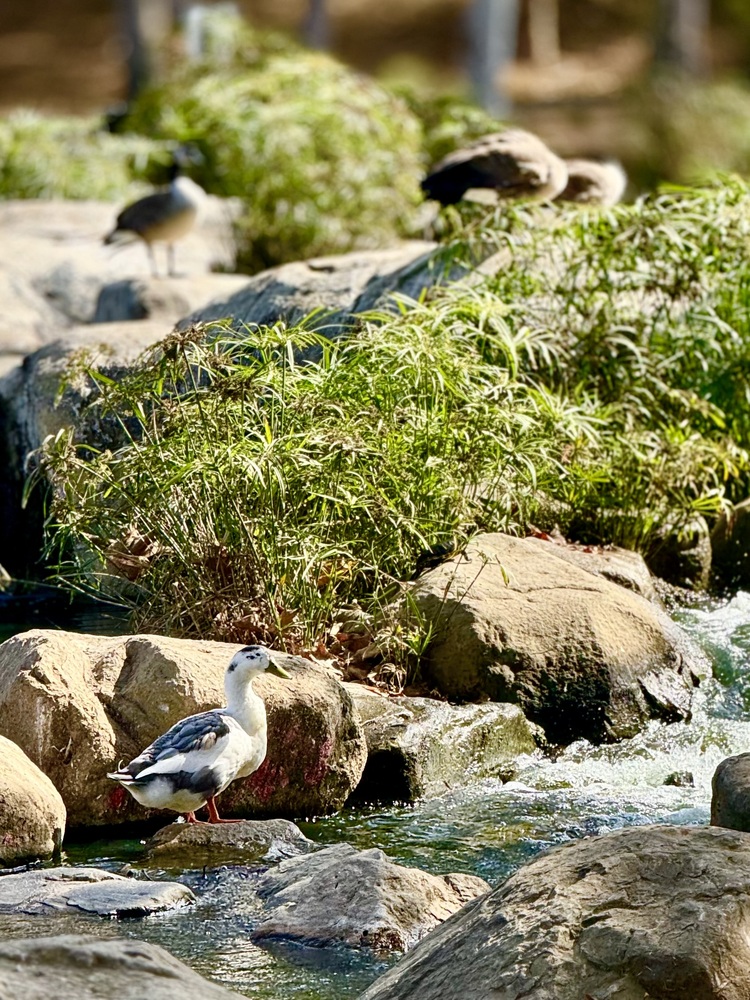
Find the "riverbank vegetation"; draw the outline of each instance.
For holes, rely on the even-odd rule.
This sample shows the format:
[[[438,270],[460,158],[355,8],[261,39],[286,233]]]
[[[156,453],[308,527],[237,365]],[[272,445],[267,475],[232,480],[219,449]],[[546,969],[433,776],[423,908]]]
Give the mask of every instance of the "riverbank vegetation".
[[[266,642],[296,650],[327,642],[346,608],[360,607],[373,621],[394,598],[426,548],[459,544],[478,529],[524,533],[531,524],[589,542],[618,542],[646,552],[662,530],[677,530],[699,512],[710,516],[749,491],[750,276],[746,257],[750,226],[750,188],[734,179],[703,190],[683,190],[605,212],[527,206],[488,211],[474,207],[446,213],[449,263],[483,260],[489,274],[435,287],[421,302],[395,301],[390,311],[365,316],[346,334],[332,343],[306,326],[251,329],[241,336],[217,326],[172,335],[119,382],[92,370],[98,393],[82,419],[113,431],[110,449],[97,452],[77,444],[86,428],[59,434],[42,459],[53,486],[48,523],[48,552],[67,584],[133,603],[136,626],[160,632]],[[419,651],[419,628],[385,622],[408,652]]]

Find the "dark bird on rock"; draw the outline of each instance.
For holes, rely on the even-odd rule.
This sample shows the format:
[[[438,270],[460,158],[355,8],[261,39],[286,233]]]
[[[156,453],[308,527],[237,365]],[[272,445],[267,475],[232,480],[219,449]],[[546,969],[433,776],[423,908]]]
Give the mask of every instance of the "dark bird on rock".
[[[124,208],[117,217],[115,228],[104,239],[105,244],[121,244],[140,239],[146,244],[153,276],[159,277],[153,249],[154,242],[165,242],[167,246],[168,275],[174,275],[174,242],[186,235],[194,225],[200,207],[206,196],[202,188],[182,173],[189,163],[198,161],[198,152],[181,146],[173,155],[168,187],[140,199]]]
[[[128,764],[107,776],[121,784],[145,808],[170,809],[184,814],[189,823],[198,823],[194,812],[207,804],[210,823],[233,822],[220,819],[214,799],[235,779],[248,776],[259,768],[266,756],[267,744],[267,727],[265,705],[252,688],[252,681],[265,671],[288,679],[289,674],[271,660],[268,651],[261,646],[250,645],[237,652],[228,665],[225,677],[226,707],[189,716],[174,725]]]
[[[568,176],[564,161],[558,157],[536,136],[523,130],[515,128],[482,137],[469,145],[450,154],[436,164],[422,182],[421,187],[427,197],[446,205],[454,204],[464,198],[473,189],[491,189],[500,199],[529,198],[537,200],[552,200],[564,190]]]
[[[618,203],[622,198],[627,186],[627,176],[621,165],[615,161],[600,161],[585,159],[570,159],[564,161],[568,172],[568,182],[563,191],[557,196],[556,200],[610,207]]]

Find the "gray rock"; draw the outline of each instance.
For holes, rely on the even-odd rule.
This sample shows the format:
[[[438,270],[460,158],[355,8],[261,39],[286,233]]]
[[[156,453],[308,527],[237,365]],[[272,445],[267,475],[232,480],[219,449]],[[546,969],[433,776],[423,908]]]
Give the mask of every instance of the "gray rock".
[[[189,887],[174,882],[146,881],[132,879],[91,867],[63,867],[36,870],[3,876],[0,880],[0,913],[11,913],[36,915],[76,911],[110,917],[126,917],[143,916],[194,902],[195,898]]]
[[[587,571],[558,555],[558,545],[496,534],[475,536],[463,557],[443,564],[414,582],[412,594],[422,614],[436,629],[424,666],[428,678],[447,698],[468,700],[483,694],[498,702],[516,701],[528,718],[542,726],[550,742],[565,743],[583,737],[596,742],[633,735],[652,717],[673,721],[690,716],[692,690],[705,663],[699,651],[661,609],[633,592]]]
[[[162,864],[180,861],[183,868],[193,868],[232,861],[247,863],[264,859],[275,861],[310,849],[314,845],[293,822],[282,819],[265,820],[244,820],[229,824],[201,824],[171,823],[160,830],[145,843],[148,856]]]
[[[746,832],[750,832],[750,752],[723,759],[717,767],[712,780],[711,824],[717,826]]]
[[[358,802],[412,802],[425,795],[437,795],[471,778],[476,779],[493,776],[506,771],[518,755],[535,751],[535,728],[527,721],[517,705],[494,703],[453,705],[435,699],[402,697],[386,698],[354,683],[345,685],[362,717],[368,752],[365,769],[353,797]]]
[[[750,835],[727,830],[657,826],[622,830],[555,848],[532,860],[491,893],[479,899],[438,928],[365,991],[360,1000],[501,1000],[583,1000],[587,998],[706,1000],[746,1000],[750,995]]]
[[[342,943],[357,947],[366,946],[379,951],[406,951],[439,923],[490,887],[483,880],[472,875],[454,874],[437,876],[395,864],[380,850],[357,851],[347,844],[338,844],[309,855],[284,861],[261,878],[256,889],[265,902],[265,911],[253,935],[256,940],[281,937],[319,945]]]
[[[731,586],[750,586],[750,499],[746,499],[734,507],[730,512],[722,513],[717,520],[710,535],[713,569],[719,579],[724,583]]]
[[[293,324],[317,309],[321,310],[319,326],[326,336],[337,336],[355,313],[383,306],[389,294],[397,292],[415,298],[423,289],[439,282],[445,274],[434,243],[413,240],[391,249],[354,252],[280,265],[251,277],[244,288],[228,298],[196,310],[182,320],[179,326],[231,317],[238,331],[245,324],[271,324],[280,320]]]
[[[0,865],[8,866],[20,860],[48,856],[61,848],[66,824],[66,810],[61,796],[47,776],[38,768],[14,742],[0,736]]]
[[[90,936],[62,935],[0,942],[0,998],[21,997],[27,1000],[136,1000],[236,1000],[239,995],[204,979],[162,948],[136,940],[111,939],[103,940]]]
[[[210,274],[187,277],[124,279],[104,285],[99,291],[92,319],[93,324],[146,319],[161,319],[168,325],[167,332],[187,312],[195,310],[220,297],[225,298],[246,285],[248,279],[245,275],[227,274]]]
[[[647,563],[654,574],[667,582],[678,586],[696,590],[704,590],[708,586],[712,567],[712,547],[707,523],[702,516],[696,516],[687,524],[682,524],[677,527],[667,526],[661,529],[652,543],[647,556]]]

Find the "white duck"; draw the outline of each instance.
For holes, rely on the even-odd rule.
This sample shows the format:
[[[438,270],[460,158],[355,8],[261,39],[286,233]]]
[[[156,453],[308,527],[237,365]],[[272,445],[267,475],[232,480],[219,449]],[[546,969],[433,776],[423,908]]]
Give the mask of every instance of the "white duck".
[[[267,727],[265,705],[252,688],[252,681],[265,671],[287,679],[290,675],[281,667],[271,661],[268,651],[261,646],[250,645],[237,652],[228,665],[225,677],[226,707],[193,715],[179,721],[128,764],[107,776],[121,784],[145,808],[165,808],[184,814],[188,823],[198,823],[194,812],[207,804],[210,823],[233,822],[220,818],[214,800],[235,779],[248,776],[262,764],[267,752]]]

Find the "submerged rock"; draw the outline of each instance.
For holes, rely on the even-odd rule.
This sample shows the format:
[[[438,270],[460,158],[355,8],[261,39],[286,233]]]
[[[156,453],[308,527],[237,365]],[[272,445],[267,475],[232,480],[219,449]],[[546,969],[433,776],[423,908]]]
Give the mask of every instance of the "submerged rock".
[[[245,820],[230,824],[201,824],[173,823],[162,828],[146,842],[146,848],[149,857],[163,863],[167,860],[181,860],[184,868],[201,867],[206,864],[239,860],[244,862],[257,861],[271,854],[274,860],[304,851],[312,847],[312,843],[293,822],[282,819],[266,820]]]
[[[454,705],[434,699],[404,697],[386,698],[357,684],[346,684],[362,719],[368,748],[367,764],[352,799],[362,802],[412,802],[425,795],[437,795],[468,780],[494,776],[505,772],[519,754],[534,752],[536,727],[528,722],[517,705],[497,703]]]
[[[527,864],[495,890],[472,903],[430,935],[364,992],[360,1000],[483,1000],[528,997],[537,1000],[580,1000],[584,998],[742,1000],[750,995],[750,835],[717,829],[655,826],[622,830],[551,849]]]
[[[677,625],[658,607],[631,591],[583,569],[557,554],[558,545],[497,534],[475,536],[462,557],[429,571],[414,584],[412,597],[437,633],[427,652],[425,671],[430,681],[448,698],[471,699],[484,695],[496,701],[517,702],[527,717],[543,727],[549,741],[563,744],[582,737],[597,742],[634,735],[651,717],[673,722],[690,716],[692,692],[704,663],[702,655]]]
[[[240,995],[212,983],[197,974],[161,947],[136,940],[111,939],[103,940],[92,936],[63,935],[0,942],[0,981],[8,992],[3,996],[22,997],[26,1000],[49,1000],[53,998],[68,998],[78,1000],[167,1000],[230,1000]]]
[[[750,753],[744,753],[724,759],[717,767],[712,780],[711,824],[717,826],[746,832],[750,832]]]
[[[194,902],[195,897],[188,887],[179,883],[132,879],[92,867],[62,867],[42,869],[3,876],[0,880],[0,913],[9,914],[47,915],[57,912],[80,912],[109,917],[139,917]]]
[[[60,848],[65,831],[66,813],[64,802],[49,778],[38,768],[13,741],[0,736],[0,865],[8,866],[20,860],[48,856]]]
[[[233,644],[142,636],[107,637],[36,629],[13,637],[0,646],[0,734],[10,734],[56,786],[67,806],[69,826],[88,826],[146,819],[150,814],[105,775],[120,761],[132,758],[179,719],[224,704],[223,681],[227,663],[239,647]],[[219,799],[220,811],[228,816],[305,816],[328,813],[341,807],[359,781],[366,759],[365,735],[351,699],[342,685],[323,670],[301,657],[278,657],[292,676],[288,681],[264,675],[255,685],[266,704],[268,719],[268,754],[261,768],[248,778],[234,783]]]
[[[468,902],[490,889],[486,882],[475,876],[460,874],[437,876],[396,864],[378,849],[359,851],[346,844],[337,844],[306,856],[285,861],[262,876],[256,889],[265,902],[265,911],[252,937],[258,940],[281,937],[317,945],[341,943],[357,947],[365,946],[381,951],[407,951],[433,928]]]

